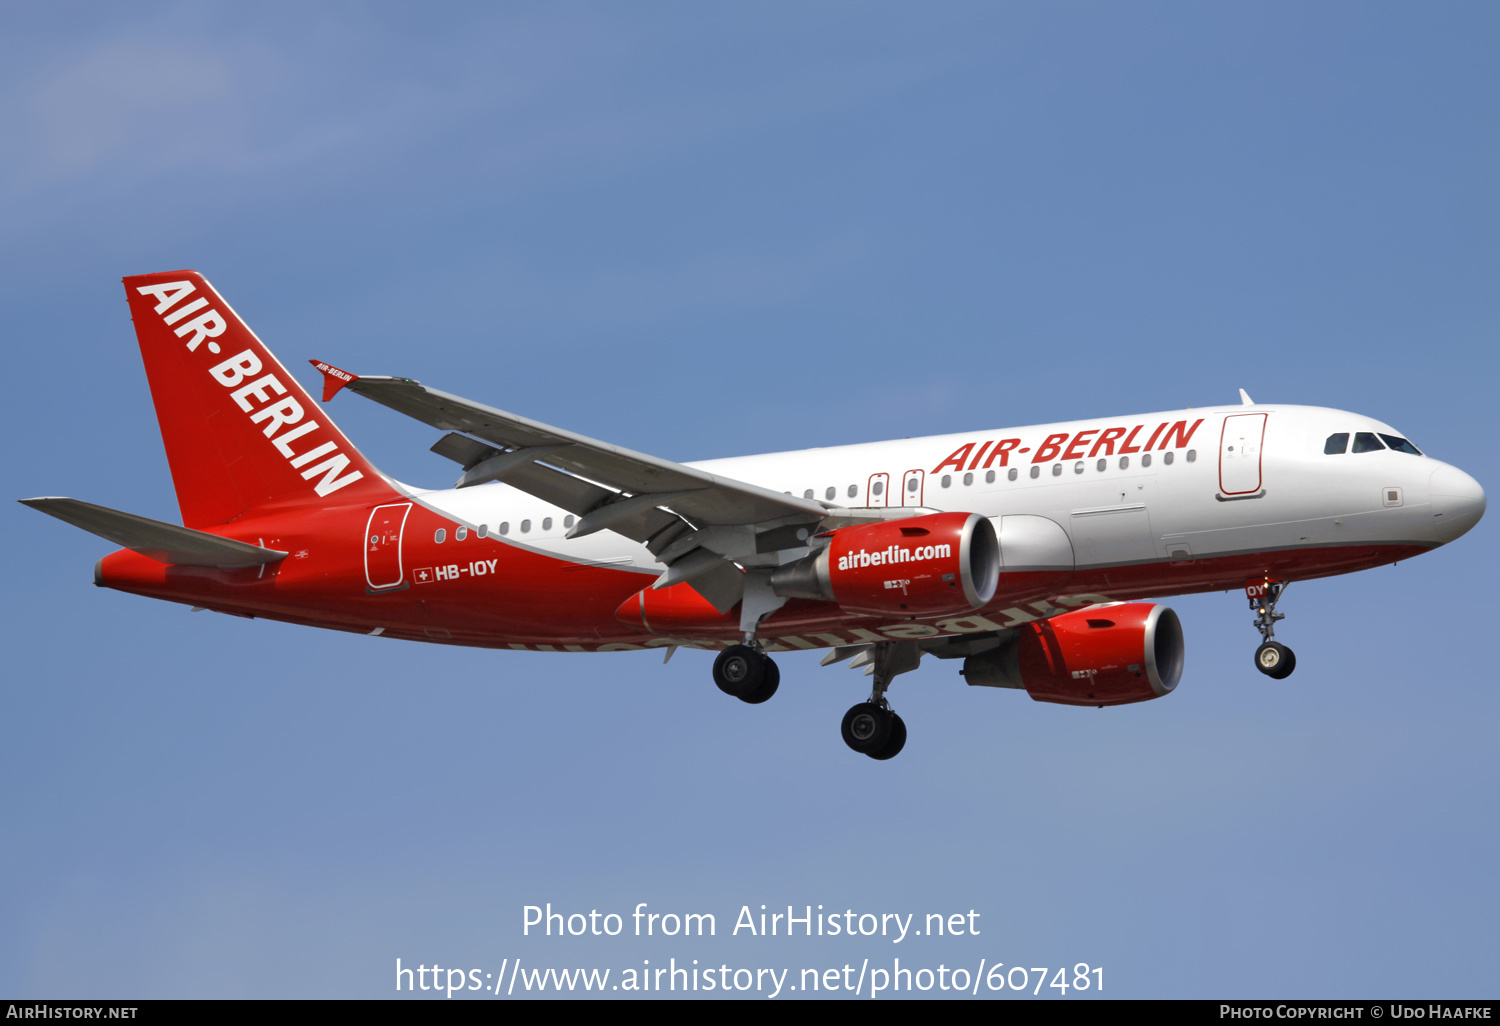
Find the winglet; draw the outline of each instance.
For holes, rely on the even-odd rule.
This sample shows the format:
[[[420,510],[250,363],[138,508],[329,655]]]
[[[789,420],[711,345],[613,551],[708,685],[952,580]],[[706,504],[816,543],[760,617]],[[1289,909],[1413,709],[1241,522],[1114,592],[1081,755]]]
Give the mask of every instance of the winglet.
[[[1241,399],[1243,405],[1248,406],[1255,405],[1254,402],[1248,394],[1243,388],[1239,388],[1239,392]]]
[[[325,403],[329,401],[346,385],[358,380],[358,376],[316,359],[312,359],[308,361],[324,375],[324,387],[322,399]]]

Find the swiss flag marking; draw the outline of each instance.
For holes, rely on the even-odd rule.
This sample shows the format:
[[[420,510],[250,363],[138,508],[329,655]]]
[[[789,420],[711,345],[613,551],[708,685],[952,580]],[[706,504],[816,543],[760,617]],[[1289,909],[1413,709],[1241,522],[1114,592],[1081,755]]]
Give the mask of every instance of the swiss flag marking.
[[[415,583],[421,584],[433,582],[434,578],[433,568],[418,568],[413,571],[413,575]]]

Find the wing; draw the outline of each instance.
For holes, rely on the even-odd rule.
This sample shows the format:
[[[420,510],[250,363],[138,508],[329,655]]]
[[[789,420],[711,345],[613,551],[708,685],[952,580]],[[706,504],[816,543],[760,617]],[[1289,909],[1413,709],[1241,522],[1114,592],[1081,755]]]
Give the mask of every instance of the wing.
[[[407,378],[358,376],[315,360],[311,363],[325,374],[325,402],[343,387],[448,433],[432,450],[458,462],[466,469],[458,488],[499,480],[580,516],[567,537],[579,537],[605,528],[644,543],[668,568],[657,587],[692,579],[716,606],[721,604],[708,590],[737,592],[724,572],[763,561],[773,565],[804,545],[812,526],[829,516],[828,505],[643,454],[436,390]],[[716,576],[729,587],[715,589],[708,579]]]

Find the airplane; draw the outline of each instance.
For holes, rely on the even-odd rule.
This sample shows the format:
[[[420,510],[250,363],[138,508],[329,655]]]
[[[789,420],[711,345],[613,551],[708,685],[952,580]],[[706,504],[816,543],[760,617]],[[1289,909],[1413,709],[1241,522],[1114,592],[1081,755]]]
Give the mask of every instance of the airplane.
[[[1279,601],[1289,583],[1393,564],[1455,540],[1476,525],[1487,507],[1483,488],[1466,472],[1424,454],[1395,428],[1360,414],[1318,407],[1255,404],[1242,389],[1239,404],[681,463],[653,457],[439,391],[404,377],[358,375],[318,360],[325,403],[348,390],[445,432],[431,448],[461,468],[454,488],[418,489],[381,474],[356,448],[207,281],[193,270],[123,278],[183,520],[179,526],[60,496],[19,501],[124,547],[96,562],[95,585],[219,612],[419,642],[532,651],[591,652],[713,650],[716,687],[749,705],[768,701],[781,681],[772,653],[824,649],[823,663],[864,667],[872,692],[843,716],[841,737],[852,751],[882,761],[902,751],[908,730],[886,696],[894,677],[916,669],[923,656],[958,661],[967,685],[1022,690],[1036,701],[1105,708],[1169,695],[1183,676],[1186,645],[1178,616],[1149,598],[1244,588],[1261,641],[1253,662],[1269,678],[1284,679],[1297,665],[1293,651],[1275,639]]]

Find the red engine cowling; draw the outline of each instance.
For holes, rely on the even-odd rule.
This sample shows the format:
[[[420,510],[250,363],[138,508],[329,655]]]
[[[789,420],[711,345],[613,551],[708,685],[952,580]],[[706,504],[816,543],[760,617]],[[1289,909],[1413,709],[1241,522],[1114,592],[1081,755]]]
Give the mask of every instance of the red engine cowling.
[[[1023,688],[1037,701],[1090,706],[1121,705],[1161,697],[1175,689],[1183,671],[1185,650],[1181,621],[1171,608],[1150,603],[1120,603],[1083,609],[1024,626],[1017,637],[999,648],[967,658],[962,672],[970,685]]]
[[[817,554],[775,571],[770,582],[777,595],[835,602],[843,611],[875,615],[920,616],[959,613],[980,608],[993,597],[999,580],[1000,550],[991,521],[977,514],[950,512],[853,526],[833,531],[828,545]]]

